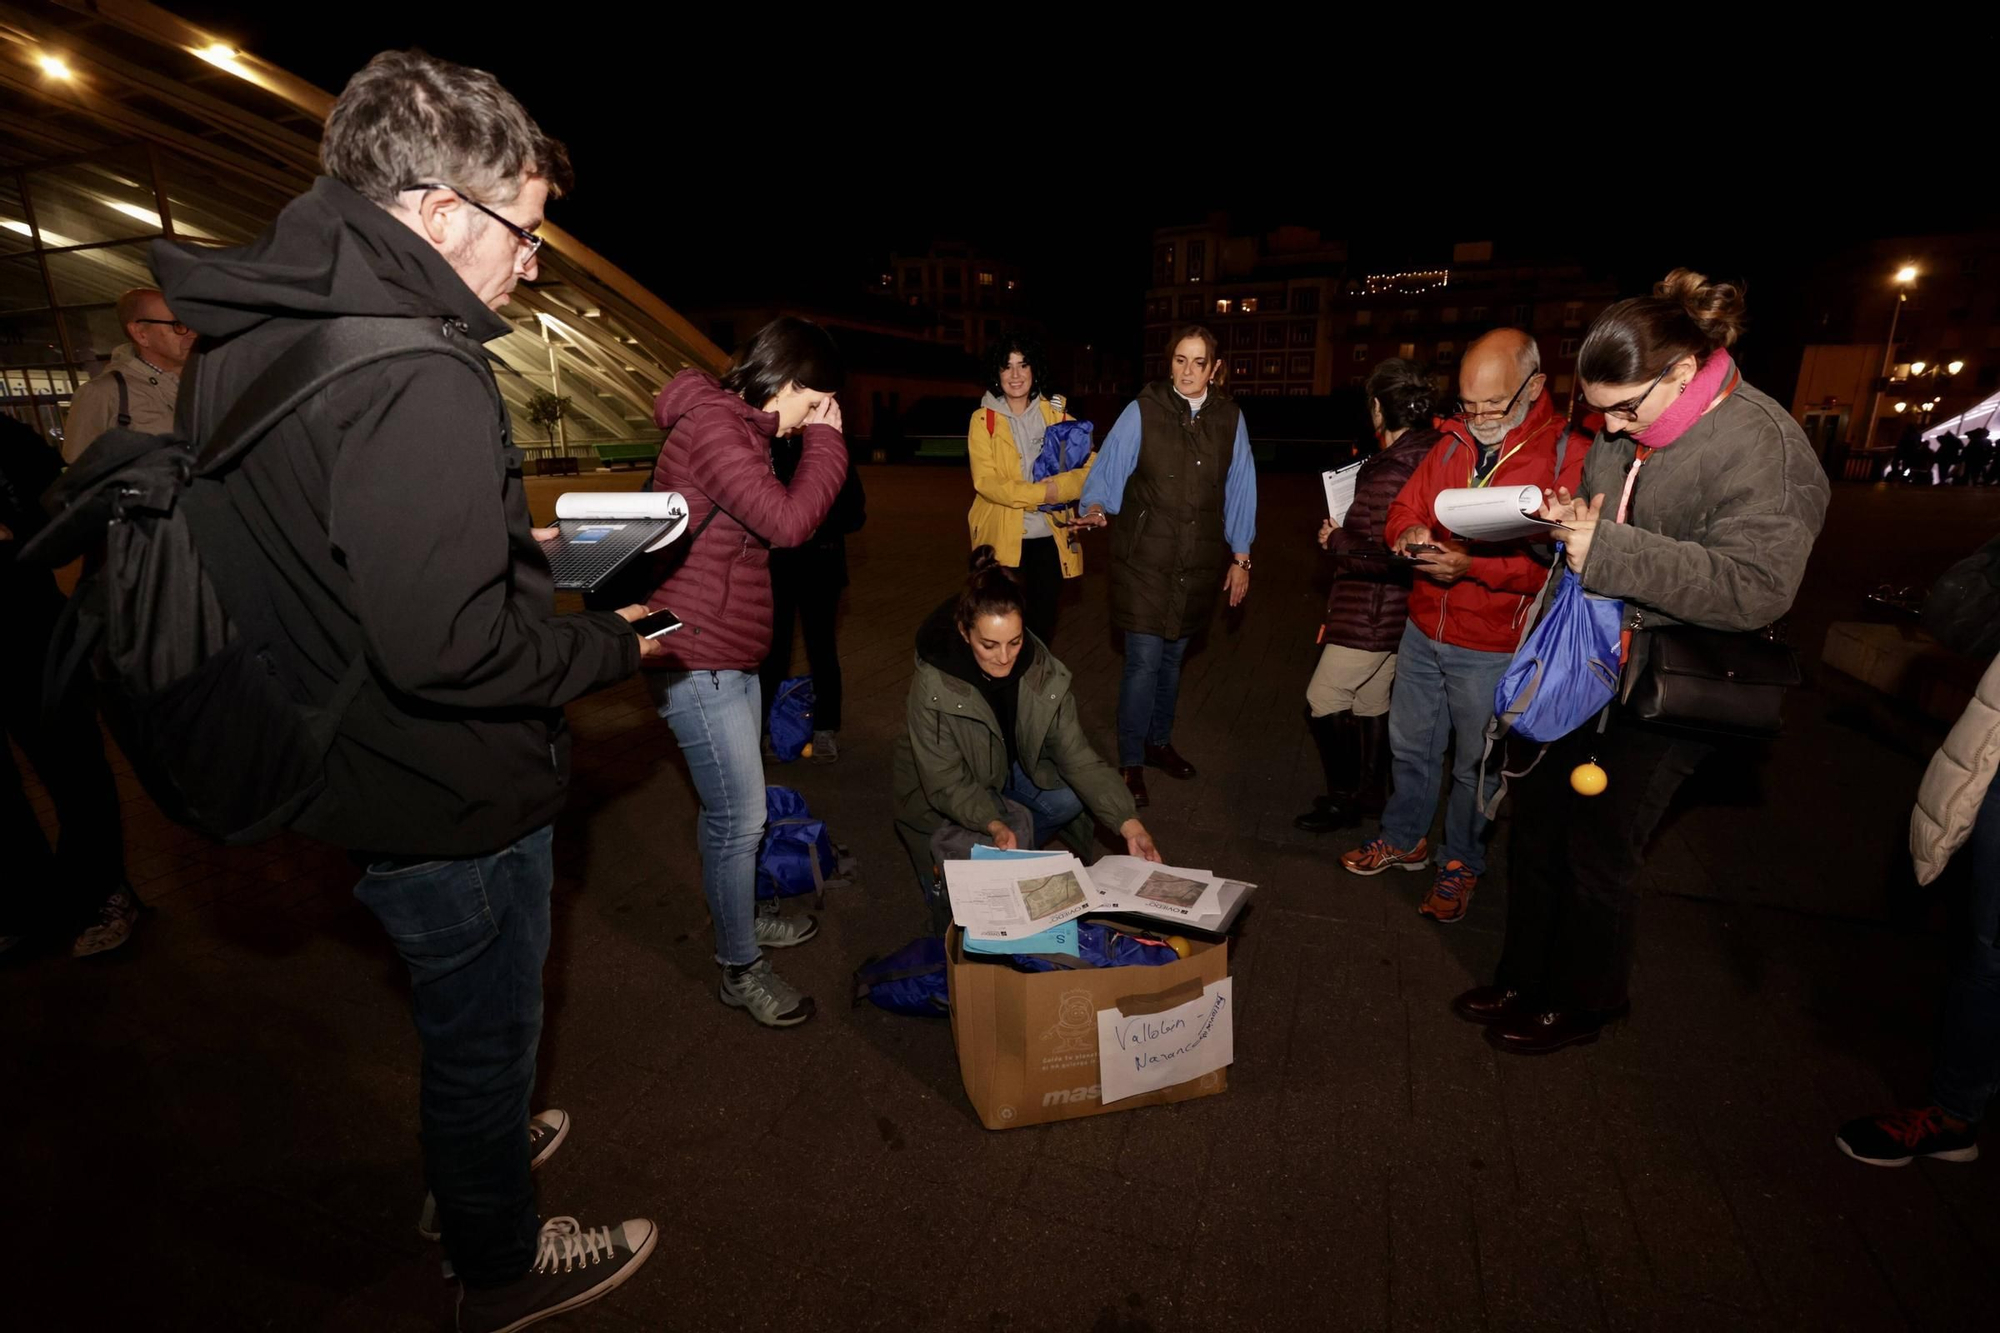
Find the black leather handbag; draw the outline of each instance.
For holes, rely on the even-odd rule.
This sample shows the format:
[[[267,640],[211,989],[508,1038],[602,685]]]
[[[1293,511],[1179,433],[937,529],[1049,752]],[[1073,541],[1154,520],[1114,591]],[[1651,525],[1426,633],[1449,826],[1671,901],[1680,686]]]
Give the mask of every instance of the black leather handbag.
[[[1784,694],[1803,680],[1797,654],[1772,629],[1750,632],[1719,631],[1682,624],[1635,630],[1625,700],[1632,717],[1648,723],[1738,736],[1772,738],[1782,731]]]

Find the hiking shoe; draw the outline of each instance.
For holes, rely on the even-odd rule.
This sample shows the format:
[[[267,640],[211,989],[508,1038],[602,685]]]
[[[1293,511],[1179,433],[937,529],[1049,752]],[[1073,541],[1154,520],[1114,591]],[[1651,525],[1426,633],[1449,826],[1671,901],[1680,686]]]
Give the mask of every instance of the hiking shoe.
[[[1439,871],[1429,892],[1418,908],[1420,913],[1442,924],[1450,924],[1461,920],[1469,909],[1479,877],[1460,861],[1451,860]]]
[[[615,1226],[584,1229],[573,1217],[555,1217],[544,1222],[540,1232],[537,1256],[528,1274],[505,1287],[460,1290],[455,1320],[459,1333],[509,1333],[601,1298],[630,1278],[649,1258],[658,1240],[657,1226],[648,1219],[629,1219]]]
[[[816,918],[811,915],[785,916],[775,911],[768,912],[760,911],[754,920],[754,936],[757,943],[763,948],[787,948],[804,944],[815,938],[818,932]]]
[[[1919,1157],[1955,1162],[1970,1162],[1978,1159],[1977,1124],[1961,1123],[1955,1129],[1942,1107],[1934,1106],[1898,1110],[1883,1115],[1852,1120],[1840,1128],[1835,1144],[1849,1157],[1868,1164],[1886,1167],[1900,1167]]]
[[[839,751],[835,732],[827,730],[818,730],[813,733],[811,744],[811,758],[814,763],[831,763],[838,759]]]
[[[760,958],[757,962],[743,967],[725,967],[718,998],[728,1006],[747,1010],[754,1020],[766,1026],[785,1027],[801,1024],[811,1018],[815,1011],[814,1001],[776,975],[767,959]]]
[[[538,1168],[553,1155],[565,1140],[570,1128],[570,1117],[562,1110],[550,1109],[531,1117],[528,1128],[531,1155],[530,1170]],[[420,1216],[418,1231],[427,1240],[435,1242],[441,1237],[436,1215],[435,1196],[427,1192]],[[445,1276],[448,1281],[453,1275],[448,1259],[445,1263]]]
[[[72,948],[72,957],[79,958],[99,954],[118,948],[127,942],[138,917],[139,907],[129,890],[121,888],[110,895],[100,908],[94,922],[77,937]]]
[[[1420,837],[1414,847],[1406,850],[1394,847],[1384,838],[1379,837],[1365,842],[1362,847],[1341,856],[1341,865],[1347,872],[1363,876],[1373,876],[1392,868],[1410,871],[1420,870],[1428,865],[1428,840]]]

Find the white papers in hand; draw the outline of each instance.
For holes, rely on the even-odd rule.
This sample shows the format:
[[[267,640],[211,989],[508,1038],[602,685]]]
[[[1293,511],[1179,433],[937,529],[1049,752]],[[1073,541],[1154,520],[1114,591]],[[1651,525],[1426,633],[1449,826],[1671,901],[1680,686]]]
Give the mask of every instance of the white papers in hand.
[[[1534,486],[1515,487],[1455,488],[1442,491],[1434,503],[1434,511],[1438,524],[1458,537],[1479,541],[1504,541],[1545,532],[1553,525],[1534,516],[1544,503],[1541,490]]]
[[[1013,939],[1042,932],[1094,910],[1101,899],[1089,872],[1077,858],[1068,854],[1028,859],[947,861],[943,867],[954,920],[968,936],[977,939]]]
[[[1185,1004],[1157,1013],[1127,1016],[1118,1007],[1097,1011],[1101,1103],[1106,1105],[1131,1096],[1186,1082],[1233,1063],[1233,978],[1226,977],[1205,987],[1202,995]]]
[[[1330,517],[1335,524],[1344,524],[1355,495],[1358,472],[1362,464],[1358,462],[1340,469],[1322,472],[1322,477]]]
[[[672,524],[646,548],[647,553],[656,552],[679,538],[687,528],[688,504],[680,493],[668,491],[649,492],[566,492],[559,495],[556,504],[557,519],[591,519],[664,520]]]

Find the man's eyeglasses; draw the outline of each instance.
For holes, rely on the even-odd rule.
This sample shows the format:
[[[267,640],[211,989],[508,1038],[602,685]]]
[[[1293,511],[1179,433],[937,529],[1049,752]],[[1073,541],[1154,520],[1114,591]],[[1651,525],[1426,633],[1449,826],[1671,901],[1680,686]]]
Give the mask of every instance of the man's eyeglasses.
[[[1529,373],[1506,403],[1496,409],[1490,406],[1491,400],[1484,402],[1473,402],[1461,398],[1457,400],[1458,414],[1461,419],[1471,419],[1489,417],[1505,417],[1511,413],[1522,394],[1528,386],[1541,372],[1537,370]]]
[[[144,318],[134,318],[131,323],[161,325],[169,327],[176,335],[185,335],[190,331],[187,325],[178,320],[172,319]]]
[[[447,190],[465,203],[489,216],[515,235],[520,244],[526,249],[526,258],[533,258],[543,243],[543,238],[506,218],[493,209],[469,197],[454,187],[439,183],[415,183],[403,187],[403,191],[418,190]]]
[[[1596,408],[1608,419],[1614,418],[1629,422],[1636,421],[1638,414],[1645,402],[1678,362],[1678,358],[1663,369],[1640,395],[1611,406]]]

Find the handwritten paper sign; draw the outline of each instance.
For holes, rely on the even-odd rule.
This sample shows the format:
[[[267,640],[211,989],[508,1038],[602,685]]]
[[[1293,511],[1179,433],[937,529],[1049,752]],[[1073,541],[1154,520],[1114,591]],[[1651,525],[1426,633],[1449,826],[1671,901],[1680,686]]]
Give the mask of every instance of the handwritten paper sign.
[[[1115,1007],[1097,1012],[1101,1101],[1103,1105],[1200,1077],[1233,1062],[1233,1013],[1232,978],[1226,977],[1207,986],[1200,997],[1161,1013],[1127,1016]]]

